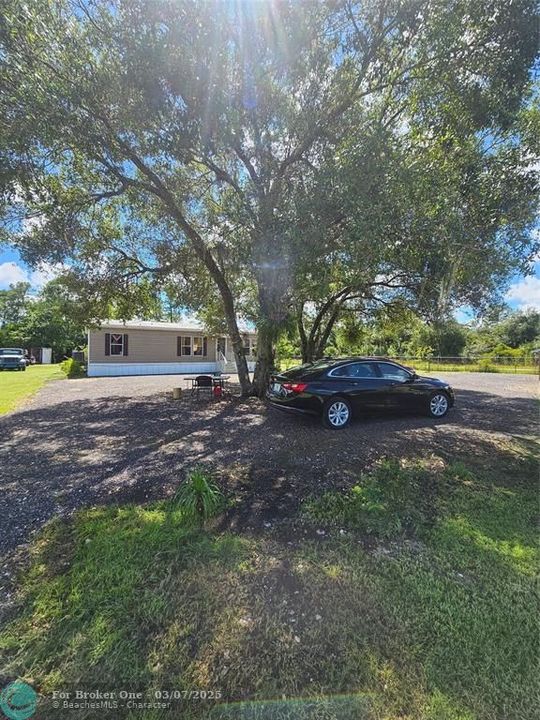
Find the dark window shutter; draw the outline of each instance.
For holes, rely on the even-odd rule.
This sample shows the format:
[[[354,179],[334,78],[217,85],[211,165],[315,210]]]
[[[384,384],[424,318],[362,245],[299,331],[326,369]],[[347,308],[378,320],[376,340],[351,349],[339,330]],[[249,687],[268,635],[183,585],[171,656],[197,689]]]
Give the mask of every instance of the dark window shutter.
[[[110,354],[110,333],[105,333],[105,356],[109,356]]]
[[[181,350],[182,340],[181,336],[178,336],[177,339],[177,356],[181,356]]]
[[[129,335],[125,334],[123,336],[123,354],[124,356],[128,356],[128,336]]]
[[[203,339],[203,356],[207,357],[207,338],[206,335]]]

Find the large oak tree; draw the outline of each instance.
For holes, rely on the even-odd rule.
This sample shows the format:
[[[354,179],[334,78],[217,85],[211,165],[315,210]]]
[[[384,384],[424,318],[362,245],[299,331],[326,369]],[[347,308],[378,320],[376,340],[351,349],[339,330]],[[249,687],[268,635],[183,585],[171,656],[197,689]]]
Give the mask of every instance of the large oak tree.
[[[375,114],[384,117],[387,128],[399,127],[401,106],[433,122],[432,133],[438,135],[450,110],[473,130],[505,125],[521,103],[535,49],[532,0],[362,0],[239,2],[106,0],[5,0],[1,24],[0,131],[4,200],[43,220],[21,235],[13,215],[8,218],[8,233],[29,259],[68,263],[74,271],[94,280],[94,287],[122,287],[145,274],[165,286],[189,278],[202,288],[207,277],[217,293],[232,341],[243,392],[251,389],[236,318],[246,292],[251,293],[259,335],[255,388],[263,393],[273,358],[273,343],[292,310],[299,257],[297,227],[291,227],[290,196],[299,183],[315,178],[347,134],[362,136]],[[317,262],[318,246],[307,234],[301,241]]]

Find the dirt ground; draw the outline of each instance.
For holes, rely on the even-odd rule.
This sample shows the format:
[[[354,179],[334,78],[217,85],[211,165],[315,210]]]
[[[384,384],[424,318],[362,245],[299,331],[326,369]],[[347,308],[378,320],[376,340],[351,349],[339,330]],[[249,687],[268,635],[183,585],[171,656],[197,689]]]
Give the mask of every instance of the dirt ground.
[[[510,436],[534,437],[538,430],[537,396],[539,383],[535,376],[469,373],[442,374],[456,389],[456,405],[442,421],[420,416],[379,417],[354,421],[349,428],[338,432],[325,429],[316,418],[284,415],[255,399],[214,400],[185,397],[173,402],[170,389],[179,384],[178,376],[164,376],[80,379],[51,382],[23,407],[0,419],[0,464],[2,468],[0,490],[5,510],[0,517],[0,557],[20,546],[51,517],[68,513],[79,507],[114,502],[145,501],[173,494],[188,467],[204,462],[218,469],[218,479],[237,496],[234,522],[241,527],[266,526],[295,511],[300,499],[329,487],[353,483],[361,471],[380,457],[434,452],[446,456],[473,455],[479,459]]]

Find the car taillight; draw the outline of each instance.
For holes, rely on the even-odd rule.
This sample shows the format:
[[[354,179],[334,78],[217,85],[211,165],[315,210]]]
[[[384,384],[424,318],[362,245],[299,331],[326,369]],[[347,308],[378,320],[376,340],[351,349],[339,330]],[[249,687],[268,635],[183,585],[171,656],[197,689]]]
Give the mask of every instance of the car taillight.
[[[304,392],[307,387],[307,383],[283,383],[282,387],[289,392],[300,393]]]

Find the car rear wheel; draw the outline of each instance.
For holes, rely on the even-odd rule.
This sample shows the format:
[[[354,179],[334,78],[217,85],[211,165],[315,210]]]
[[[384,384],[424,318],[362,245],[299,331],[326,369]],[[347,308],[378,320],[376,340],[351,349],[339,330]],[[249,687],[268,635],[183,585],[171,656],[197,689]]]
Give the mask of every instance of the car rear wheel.
[[[325,404],[323,411],[323,421],[326,426],[332,429],[341,429],[347,426],[350,422],[352,415],[352,409],[350,403],[344,398],[339,397],[332,399]]]
[[[447,395],[442,392],[431,394],[428,406],[428,414],[432,417],[436,418],[440,418],[444,417],[447,413],[449,408],[449,400]]]

